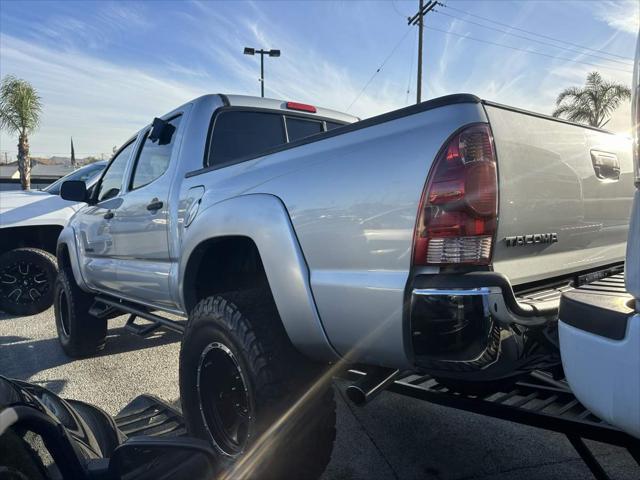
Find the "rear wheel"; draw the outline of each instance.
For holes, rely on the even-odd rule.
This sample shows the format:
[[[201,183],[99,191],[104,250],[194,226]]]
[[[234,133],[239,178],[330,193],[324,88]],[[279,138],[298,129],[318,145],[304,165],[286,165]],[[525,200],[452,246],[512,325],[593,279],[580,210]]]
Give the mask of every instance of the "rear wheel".
[[[270,296],[262,291],[210,297],[200,302],[191,314],[180,351],[180,393],[185,420],[190,433],[211,442],[218,456],[220,470],[233,478],[319,478],[329,462],[335,436],[335,404],[330,379],[321,377],[322,369],[299,354],[288,340]]]
[[[0,257],[0,309],[12,315],[33,315],[41,312],[50,307],[53,301],[54,284],[58,269],[56,259],[51,253],[35,248],[18,248],[4,253]]]
[[[94,317],[89,312],[94,300],[94,296],[82,290],[76,283],[72,273],[62,268],[59,273],[56,281],[54,295],[54,312],[59,341],[66,354],[72,357],[79,357],[88,356],[95,353],[104,347],[107,331],[107,319]]]

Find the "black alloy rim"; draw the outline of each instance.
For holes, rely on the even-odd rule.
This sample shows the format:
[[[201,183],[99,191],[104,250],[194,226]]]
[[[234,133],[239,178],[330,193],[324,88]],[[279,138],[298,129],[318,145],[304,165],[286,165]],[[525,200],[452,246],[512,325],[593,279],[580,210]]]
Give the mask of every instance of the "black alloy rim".
[[[206,347],[200,357],[197,375],[197,388],[201,414],[203,421],[216,449],[226,456],[235,457],[242,453],[249,439],[253,420],[251,403],[246,381],[238,361],[229,348],[218,342],[213,342]]]
[[[51,286],[45,270],[40,265],[30,262],[19,261],[4,267],[0,272],[0,295],[5,299],[17,305],[30,305],[37,302],[50,290]]]

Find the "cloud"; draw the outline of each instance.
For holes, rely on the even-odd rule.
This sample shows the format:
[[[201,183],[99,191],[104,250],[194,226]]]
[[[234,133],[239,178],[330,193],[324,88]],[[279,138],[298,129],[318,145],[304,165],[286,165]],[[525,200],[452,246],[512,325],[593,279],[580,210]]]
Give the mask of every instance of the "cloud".
[[[345,66],[336,64],[331,58],[330,52],[318,50],[291,36],[288,29],[278,29],[276,23],[262,12],[255,3],[249,3],[247,7],[252,9],[251,14],[233,18],[221,15],[214,4],[196,2],[200,15],[194,22],[194,28],[203,23],[219,25],[217,31],[202,31],[189,47],[195,49],[212,65],[211,69],[232,72],[236,93],[256,94],[259,90],[259,56],[251,58],[243,55],[240,47],[256,45],[265,48],[282,48],[282,56],[274,59],[265,58],[265,90],[267,96],[296,100],[338,110],[344,111],[357,96],[371,74],[379,64],[364,72],[359,76]],[[406,83],[398,84],[397,80],[381,74],[360,97],[349,113],[363,117],[367,117],[404,106]],[[385,73],[393,71],[390,67],[385,69]],[[223,29],[224,35],[216,34]]]
[[[124,65],[118,65],[71,51],[62,51],[37,45],[8,35],[0,34],[2,49],[0,68],[4,74],[14,74],[19,77],[29,79],[41,95],[43,106],[43,116],[40,129],[31,137],[31,147],[34,154],[62,154],[68,151],[69,137],[73,135],[78,155],[110,152],[113,145],[119,145],[155,116],[160,115],[191,99],[211,91],[212,84],[204,85],[196,81],[176,80],[177,75],[166,72],[145,71]],[[2,150],[14,151],[15,139],[8,137],[2,132]],[[213,90],[226,90],[232,86],[214,81]]]
[[[596,18],[608,24],[613,29],[636,35],[637,35],[640,27],[640,2],[635,0],[629,1],[618,1],[594,2],[594,6]]]
[[[21,27],[28,39],[3,34],[0,67],[3,74],[12,73],[31,81],[43,96],[44,116],[41,129],[31,138],[34,153],[65,153],[68,149],[68,138],[73,134],[77,152],[106,153],[152,119],[201,94],[221,92],[254,95],[259,93],[259,57],[243,56],[242,46],[282,49],[282,57],[265,59],[266,95],[318,105],[343,111],[358,97],[349,113],[366,117],[405,106],[407,102],[407,81],[411,90],[410,103],[415,95],[415,51],[409,42],[416,42],[415,32],[407,36],[398,50],[360,96],[363,87],[401,36],[382,45],[376,35],[366,35],[372,26],[359,18],[361,5],[349,3],[330,4],[331,15],[359,20],[350,25],[350,38],[363,38],[362,54],[331,51],[324,42],[307,42],[300,32],[268,14],[269,9],[257,2],[243,3],[237,14],[223,11],[218,3],[193,1],[178,9],[155,14],[149,3],[101,3],[94,12],[79,19],[61,15],[51,17],[37,29],[30,29],[16,17],[10,22]],[[556,94],[567,86],[582,85],[587,72],[594,68],[557,59],[544,59],[527,53],[474,42],[465,36],[484,37],[458,19],[447,24],[448,31],[462,36],[435,34],[429,40],[441,46],[437,58],[427,50],[425,72],[424,99],[459,92],[470,92],[491,100],[545,113],[551,112]],[[175,29],[174,51],[161,56],[149,56],[146,45],[131,41],[128,32],[149,30],[147,38],[169,25]],[[608,49],[613,41],[622,42],[626,34],[617,30],[595,48]],[[519,10],[513,25],[526,25],[528,11],[538,7],[526,5]],[[15,140],[2,133],[2,150],[15,150]],[[606,77],[628,82],[630,74],[605,71]],[[498,35],[495,42],[509,44],[514,40]],[[107,44],[112,60],[102,59]],[[625,116],[616,112],[622,125]],[[586,59],[580,55],[574,55],[575,60]],[[614,18],[613,6],[608,18]],[[407,71],[413,60],[413,71]]]

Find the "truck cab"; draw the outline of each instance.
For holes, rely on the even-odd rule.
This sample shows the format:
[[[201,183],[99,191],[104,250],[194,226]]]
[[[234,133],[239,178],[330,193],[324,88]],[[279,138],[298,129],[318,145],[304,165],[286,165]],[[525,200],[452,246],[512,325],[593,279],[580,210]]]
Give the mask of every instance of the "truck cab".
[[[148,306],[179,314],[187,314],[178,286],[178,273],[184,230],[196,214],[206,190],[192,172],[216,171],[229,173],[220,177],[220,185],[212,192],[221,198],[233,185],[224,182],[237,168],[231,167],[240,159],[261,154],[290,143],[340,127],[358,119],[341,113],[304,104],[236,95],[206,95],[166,114],[128,139],[113,157],[91,195],[88,206],[77,213],[72,223],[77,239],[77,268],[74,272],[77,282],[85,289],[110,294]],[[185,141],[185,132],[189,124],[209,125],[193,134]]]

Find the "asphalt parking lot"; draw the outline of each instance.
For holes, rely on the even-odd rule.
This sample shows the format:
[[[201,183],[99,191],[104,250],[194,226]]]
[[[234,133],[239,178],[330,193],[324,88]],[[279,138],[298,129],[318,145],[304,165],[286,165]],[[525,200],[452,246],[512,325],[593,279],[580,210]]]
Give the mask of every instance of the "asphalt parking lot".
[[[454,410],[384,393],[363,409],[346,403],[338,384],[338,434],[331,462],[323,478],[339,480],[382,478],[399,479],[542,479],[590,479],[591,474],[563,436]],[[67,359],[58,343],[51,309],[32,317],[12,317],[0,312],[0,374],[40,384],[65,397],[78,399],[97,404],[113,415],[138,394],[151,393],[173,403],[178,403],[177,371],[178,367],[179,335],[161,331],[144,340],[123,330],[124,316],[111,321],[107,345],[99,356],[81,360]],[[614,479],[637,479],[640,475],[637,466],[626,452],[618,448],[590,443],[601,462]]]

